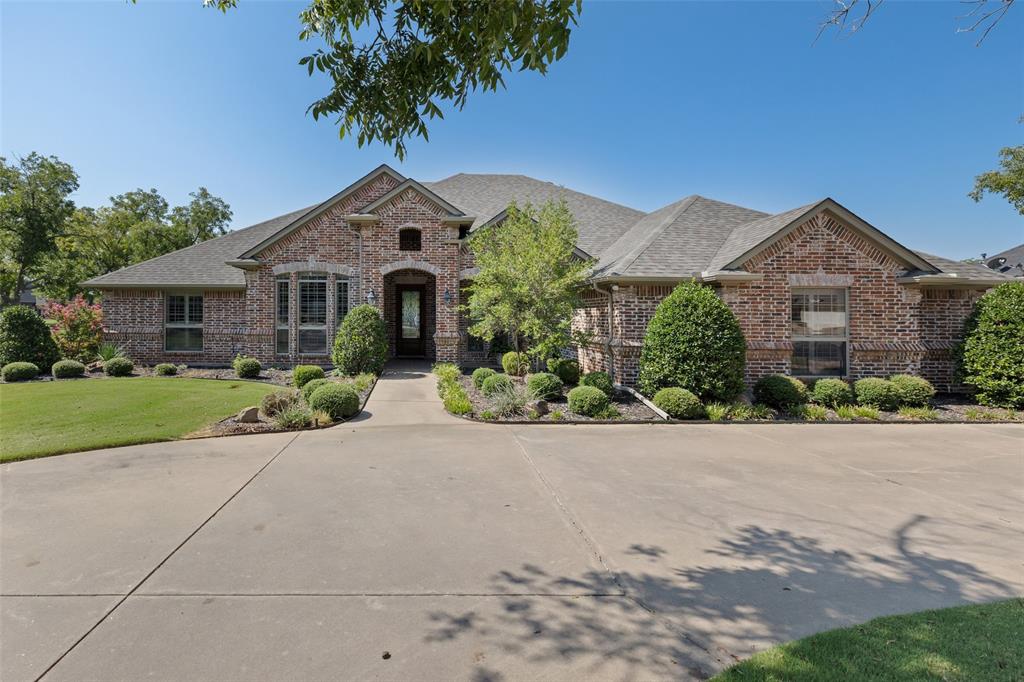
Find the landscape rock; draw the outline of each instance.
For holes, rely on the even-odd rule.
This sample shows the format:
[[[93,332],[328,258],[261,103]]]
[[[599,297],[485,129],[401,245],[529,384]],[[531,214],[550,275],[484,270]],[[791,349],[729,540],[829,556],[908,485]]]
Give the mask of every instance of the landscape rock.
[[[526,409],[528,413],[538,416],[542,416],[548,413],[549,409],[546,400],[537,400],[526,403]]]
[[[241,410],[235,420],[240,423],[256,423],[260,421],[259,414],[259,407],[246,407]]]

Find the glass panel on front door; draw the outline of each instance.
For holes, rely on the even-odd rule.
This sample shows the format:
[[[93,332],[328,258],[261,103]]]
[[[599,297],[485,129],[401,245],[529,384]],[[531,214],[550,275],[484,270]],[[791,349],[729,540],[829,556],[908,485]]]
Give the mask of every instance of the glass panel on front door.
[[[415,290],[406,290],[402,292],[402,322],[401,327],[403,339],[411,340],[420,338],[420,329],[421,325],[420,310],[420,292]]]

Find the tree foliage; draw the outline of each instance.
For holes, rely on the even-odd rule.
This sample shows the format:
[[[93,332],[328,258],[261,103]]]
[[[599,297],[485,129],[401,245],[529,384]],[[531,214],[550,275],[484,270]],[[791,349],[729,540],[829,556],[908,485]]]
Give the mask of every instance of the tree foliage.
[[[974,188],[968,196],[977,202],[981,200],[986,192],[1004,196],[1020,214],[1024,216],[1024,145],[1013,147],[1007,147],[1000,150],[1000,170],[995,170],[983,173],[976,177]]]
[[[986,293],[978,302],[965,324],[963,339],[957,350],[959,371],[965,384],[975,388],[977,400],[982,404],[1024,409],[1024,282],[1007,282]]]
[[[52,335],[62,357],[87,363],[95,360],[102,340],[102,310],[98,304],[90,304],[79,294],[66,304],[52,301],[44,306],[44,314],[54,321]]]

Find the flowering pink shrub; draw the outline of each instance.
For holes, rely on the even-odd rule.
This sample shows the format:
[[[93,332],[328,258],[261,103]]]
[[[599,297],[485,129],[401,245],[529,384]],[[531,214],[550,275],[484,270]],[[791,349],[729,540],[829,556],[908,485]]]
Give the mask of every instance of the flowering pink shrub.
[[[80,294],[67,303],[49,302],[44,307],[44,317],[56,320],[51,332],[63,358],[72,359],[87,363],[95,360],[102,338],[102,311],[99,304],[89,304]]]

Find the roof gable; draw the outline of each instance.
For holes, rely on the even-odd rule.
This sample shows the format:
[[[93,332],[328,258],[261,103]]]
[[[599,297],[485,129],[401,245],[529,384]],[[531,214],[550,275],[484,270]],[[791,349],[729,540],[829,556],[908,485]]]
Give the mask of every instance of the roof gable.
[[[444,210],[451,216],[465,216],[464,212],[422,184],[412,179],[407,179],[382,196],[360,209],[362,213],[371,214],[409,189],[414,191]]]

